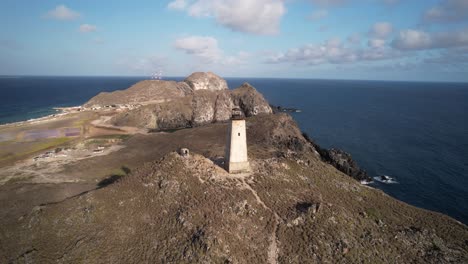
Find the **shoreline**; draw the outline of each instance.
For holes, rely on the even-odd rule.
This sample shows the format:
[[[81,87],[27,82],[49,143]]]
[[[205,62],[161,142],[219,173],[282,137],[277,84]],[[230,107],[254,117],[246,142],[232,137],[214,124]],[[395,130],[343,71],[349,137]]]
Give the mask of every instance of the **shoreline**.
[[[57,112],[54,114],[48,114],[40,117],[14,122],[0,124],[0,128],[8,127],[11,126],[13,127],[22,125],[33,124],[44,121],[46,121],[49,119],[65,116],[73,112],[67,110],[82,108],[82,106],[74,106],[72,107],[53,107],[49,108]]]

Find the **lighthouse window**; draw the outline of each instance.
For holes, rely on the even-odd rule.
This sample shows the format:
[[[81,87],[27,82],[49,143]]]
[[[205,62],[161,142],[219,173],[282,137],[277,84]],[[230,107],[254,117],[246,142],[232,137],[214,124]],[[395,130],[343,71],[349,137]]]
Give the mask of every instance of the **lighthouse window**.
[[[240,136],[240,133],[238,133],[238,136]]]

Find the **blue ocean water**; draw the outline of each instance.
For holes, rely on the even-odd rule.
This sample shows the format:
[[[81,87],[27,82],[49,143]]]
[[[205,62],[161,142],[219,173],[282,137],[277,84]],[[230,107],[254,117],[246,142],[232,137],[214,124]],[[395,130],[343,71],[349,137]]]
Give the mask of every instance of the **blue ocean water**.
[[[302,112],[293,114],[301,129],[306,132],[320,145],[327,148],[336,147],[350,152],[356,161],[372,176],[387,175],[396,179],[398,184],[375,183],[375,186],[396,198],[416,206],[444,213],[468,224],[468,84],[452,83],[316,80],[292,79],[227,78],[229,85],[232,89],[247,81],[257,88],[272,104],[300,108]],[[123,89],[144,78],[140,77],[23,77],[19,78],[0,78],[0,123],[14,122],[42,116],[53,112],[50,108],[58,106],[70,106],[82,104],[99,92]],[[178,81],[182,78],[171,78]]]
[[[144,78],[141,77],[0,77],[0,124],[22,121],[49,115],[55,113],[52,107],[59,107],[74,106],[82,104],[98,93],[106,91],[112,91],[121,89],[125,89]]]

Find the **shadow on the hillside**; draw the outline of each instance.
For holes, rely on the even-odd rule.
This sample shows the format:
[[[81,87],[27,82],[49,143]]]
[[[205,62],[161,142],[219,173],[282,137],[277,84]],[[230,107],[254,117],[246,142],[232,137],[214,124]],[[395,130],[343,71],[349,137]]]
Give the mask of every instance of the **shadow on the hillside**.
[[[106,187],[119,181],[125,176],[129,175],[131,172],[131,171],[128,167],[124,166],[122,166],[121,169],[124,173],[126,175],[123,175],[115,174],[105,178],[98,183],[97,185],[97,189],[100,189]]]

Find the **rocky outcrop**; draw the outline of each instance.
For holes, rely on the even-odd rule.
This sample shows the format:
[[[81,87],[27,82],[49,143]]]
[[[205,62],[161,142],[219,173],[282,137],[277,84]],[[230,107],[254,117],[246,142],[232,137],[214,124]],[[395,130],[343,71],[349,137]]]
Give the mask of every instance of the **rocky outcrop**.
[[[229,91],[225,91],[217,94],[217,96],[215,104],[215,112],[214,121],[217,122],[225,121],[230,119],[232,114],[231,110],[234,106]]]
[[[195,72],[188,77],[184,80],[194,91],[201,90],[218,91],[223,90],[227,90],[228,88],[227,82],[222,78],[215,74],[211,72]]]
[[[368,181],[372,180],[368,175],[366,171],[360,168],[356,162],[355,162],[350,154],[340,149],[331,149],[328,151],[328,155],[326,155],[327,161],[339,170],[357,180],[361,181],[365,180]]]
[[[215,103],[217,95],[209,91],[196,91],[193,97],[191,108],[192,106],[193,115],[192,120],[194,125],[200,125],[213,122],[214,121],[215,107]]]
[[[183,128],[197,126],[215,122],[222,122],[230,119],[232,108],[237,105],[244,112],[246,117],[272,113],[271,109],[268,103],[261,94],[248,84],[245,84],[238,88],[233,90],[212,91],[210,90],[197,90],[183,97],[180,97],[167,102],[146,105],[141,107],[118,114],[110,120],[111,124],[117,126],[136,126],[142,128],[147,128],[157,130],[162,130]]]
[[[303,135],[306,140],[311,143],[314,148],[320,156],[323,161],[330,164],[336,168],[340,171],[355,179],[359,181],[370,181],[372,180],[365,170],[361,169],[357,163],[355,162],[350,154],[342,150],[338,149],[325,149],[320,146],[311,139],[308,135],[304,133]]]
[[[290,151],[298,153],[306,151],[314,152],[313,146],[303,137],[301,132],[293,118],[289,115],[284,113],[279,114],[276,114],[274,119],[259,117],[253,120],[257,124],[258,128],[249,132],[248,137],[249,142],[253,142],[266,146],[273,146],[279,151],[278,156],[285,156]]]
[[[254,116],[260,114],[271,114],[272,110],[270,106],[263,96],[263,95],[258,92],[254,87],[247,83],[244,83],[243,85],[236,89],[232,91],[232,99],[235,105],[238,105],[244,112],[245,116]]]

